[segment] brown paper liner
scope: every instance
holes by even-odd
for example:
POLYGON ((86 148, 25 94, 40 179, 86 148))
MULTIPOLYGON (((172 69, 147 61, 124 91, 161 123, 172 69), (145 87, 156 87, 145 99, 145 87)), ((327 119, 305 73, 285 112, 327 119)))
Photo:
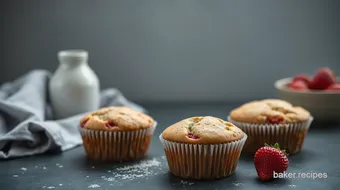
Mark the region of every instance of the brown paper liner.
POLYGON ((291 154, 295 154, 301 151, 302 149, 305 137, 313 120, 312 116, 308 121, 302 123, 288 124, 256 124, 246 123, 234 121, 228 117, 228 120, 238 127, 249 136, 244 146, 243 151, 250 153, 255 153, 259 148, 263 147, 265 143, 272 145, 276 143, 280 144, 280 148, 286 150, 287 153, 291 154))
POLYGON ((136 160, 145 157, 148 151, 151 140, 156 124, 154 126, 147 129, 138 130, 134 131, 109 131, 91 130, 83 128, 79 128, 81 133, 83 141, 83 145, 87 156, 93 160, 104 161, 127 161, 136 160))
POLYGON ((197 179, 213 179, 220 178, 232 175, 236 169, 241 151, 244 144, 247 138, 247 134, 244 134, 244 137, 240 140, 228 143, 213 145, 215 144, 189 144, 173 142, 163 139, 162 135, 159 136, 161 142, 162 142, 167 159, 170 172, 177 176, 184 178, 197 179))

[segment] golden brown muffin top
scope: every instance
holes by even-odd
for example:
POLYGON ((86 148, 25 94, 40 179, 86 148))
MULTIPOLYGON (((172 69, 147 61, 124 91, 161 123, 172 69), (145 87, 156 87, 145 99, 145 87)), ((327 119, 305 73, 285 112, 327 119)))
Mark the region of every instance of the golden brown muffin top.
POLYGON ((308 111, 301 107, 295 106, 285 101, 277 99, 267 99, 263 100, 257 101, 252 101, 241 106, 233 110, 230 114, 230 118, 235 121, 242 122, 260 124, 266 124, 264 123, 273 124, 296 123, 308 121, 311 115, 308 111))
POLYGON ((109 107, 105 108, 97 110, 99 111, 92 112, 83 117, 80 121, 80 126, 83 128, 96 130, 115 131, 128 131, 148 128, 154 126, 154 120, 150 116, 127 107, 109 107))
POLYGON ((163 131, 162 136, 165 140, 175 142, 195 144, 217 144, 230 142, 239 140, 243 138, 244 134, 242 130, 236 127, 236 126, 229 122, 224 121, 221 119, 209 116, 203 117, 193 117, 182 120, 170 126, 163 131))

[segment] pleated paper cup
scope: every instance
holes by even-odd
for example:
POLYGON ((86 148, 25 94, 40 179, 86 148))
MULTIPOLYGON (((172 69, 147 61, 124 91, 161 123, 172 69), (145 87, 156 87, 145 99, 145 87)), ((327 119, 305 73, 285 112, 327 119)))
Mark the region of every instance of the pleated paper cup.
POLYGON ((131 131, 113 131, 95 130, 80 128, 80 132, 83 140, 83 145, 87 156, 93 160, 106 161, 128 161, 135 160, 143 158, 147 154, 151 140, 153 134, 157 124, 155 121, 155 124, 150 128, 131 131))
POLYGON ((248 136, 245 133, 243 138, 237 141, 227 143, 219 144, 191 144, 174 142, 165 140, 161 134, 159 137, 164 149, 167 159, 170 172, 177 176, 184 178, 195 179, 215 179, 224 177, 232 175, 236 169, 241 151, 245 142, 248 136))
POLYGON ((308 121, 300 123, 284 124, 255 124, 249 123, 239 122, 232 120, 229 115, 228 120, 239 128, 249 136, 244 146, 243 151, 250 153, 255 153, 259 148, 264 146, 265 143, 272 145, 276 143, 279 143, 281 149, 287 150, 285 151, 290 154, 294 154, 300 152, 302 149, 305 137, 313 120, 312 116, 308 121))

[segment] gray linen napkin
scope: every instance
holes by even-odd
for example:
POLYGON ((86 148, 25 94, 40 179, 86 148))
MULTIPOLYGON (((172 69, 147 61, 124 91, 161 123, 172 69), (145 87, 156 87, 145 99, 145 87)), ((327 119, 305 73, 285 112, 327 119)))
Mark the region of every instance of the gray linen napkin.
MULTIPOLYGON (((83 143, 77 127, 79 120, 85 113, 59 120, 52 120, 53 116, 49 103, 47 86, 51 75, 48 71, 40 70, 34 70, 14 81, 0 86, 0 159, 5 159, 40 154, 50 151, 64 151, 75 147, 83 143)), ((139 111, 146 112, 143 108, 126 99, 120 91, 111 87, 101 92, 101 107, 112 106, 127 106, 135 109, 139 111)))

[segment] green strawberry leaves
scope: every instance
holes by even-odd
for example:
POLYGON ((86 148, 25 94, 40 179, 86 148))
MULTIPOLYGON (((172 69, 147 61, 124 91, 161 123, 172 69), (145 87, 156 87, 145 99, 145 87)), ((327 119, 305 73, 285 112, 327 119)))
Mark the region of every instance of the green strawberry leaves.
POLYGON ((290 155, 284 150, 281 150, 281 149, 278 143, 273 144, 275 145, 270 145, 266 143, 265 142, 265 146, 274 148, 280 151, 286 155, 286 156, 290 155))

